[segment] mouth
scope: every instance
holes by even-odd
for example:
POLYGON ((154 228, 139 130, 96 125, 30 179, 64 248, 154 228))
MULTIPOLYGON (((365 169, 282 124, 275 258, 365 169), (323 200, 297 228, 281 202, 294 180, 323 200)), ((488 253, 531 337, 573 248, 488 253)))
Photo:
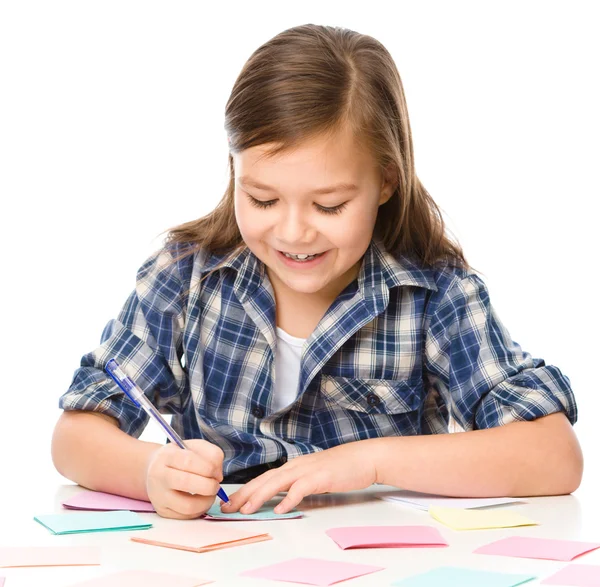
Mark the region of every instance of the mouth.
POLYGON ((306 262, 321 256, 326 252, 316 253, 291 253, 283 251, 277 251, 286 257, 293 260, 301 262, 306 262))
POLYGON ((321 262, 322 259, 327 255, 328 251, 324 251, 319 253, 295 253, 284 251, 276 250, 278 256, 282 261, 285 264, 291 267, 298 267, 302 266, 311 267, 316 264, 321 262))

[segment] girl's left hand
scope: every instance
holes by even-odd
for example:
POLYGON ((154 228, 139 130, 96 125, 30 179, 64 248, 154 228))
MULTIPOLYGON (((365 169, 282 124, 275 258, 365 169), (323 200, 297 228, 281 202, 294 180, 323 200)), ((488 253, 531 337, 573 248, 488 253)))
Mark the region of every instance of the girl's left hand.
POLYGON ((366 488, 376 482, 377 476, 374 455, 375 447, 367 440, 363 440, 341 445, 319 452, 294 458, 278 468, 270 470, 250 481, 230 496, 229 504, 222 503, 222 510, 227 513, 239 511, 243 514, 250 514, 255 512, 267 501, 282 491, 287 491, 287 495, 274 509, 275 513, 285 513, 293 509, 307 495, 331 492, 341 492, 366 488))

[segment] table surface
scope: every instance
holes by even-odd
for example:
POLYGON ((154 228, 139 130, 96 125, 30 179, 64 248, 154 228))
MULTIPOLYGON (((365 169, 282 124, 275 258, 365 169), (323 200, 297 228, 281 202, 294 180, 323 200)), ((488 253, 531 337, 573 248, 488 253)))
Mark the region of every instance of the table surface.
MULTIPOLYGON (((6 577, 6 587, 30 587, 34 585, 61 587, 124 569, 142 569, 166 572, 213 580, 216 585, 291 585, 295 584, 242 577, 240 572, 297 557, 310 557, 383 566, 386 570, 339 583, 348 586, 390 585, 393 581, 443 565, 460 566, 483 570, 533 574, 539 578, 526 585, 534 585, 570 563, 472 554, 475 548, 498 539, 515 535, 593 541, 600 541, 600 514, 593 486, 578 490, 574 495, 527 499, 528 503, 507 506, 539 522, 538 526, 493 530, 455 531, 437 522, 427 512, 380 500, 377 494, 394 489, 384 486, 373 486, 362 491, 312 496, 303 501, 300 508, 306 515, 300 519, 254 522, 212 522, 240 528, 265 531, 272 534, 273 540, 205 553, 193 553, 131 542, 130 536, 141 532, 112 532, 55 536, 33 520, 33 516, 71 511, 62 508, 62 502, 83 489, 75 485, 63 484, 50 490, 27 487, 3 495, 0 504, 0 546, 95 545, 101 547, 103 565, 86 567, 18 568, 0 569, 0 576, 6 577), (342 550, 324 533, 328 528, 355 525, 428 525, 438 528, 449 544, 449 548, 407 548, 342 550)), ((139 514, 158 528, 187 523, 162 518, 155 514, 139 514)), ((600 564, 600 549, 576 559, 577 563, 600 564)), ((225 490, 231 494, 238 486, 225 485, 225 490)))

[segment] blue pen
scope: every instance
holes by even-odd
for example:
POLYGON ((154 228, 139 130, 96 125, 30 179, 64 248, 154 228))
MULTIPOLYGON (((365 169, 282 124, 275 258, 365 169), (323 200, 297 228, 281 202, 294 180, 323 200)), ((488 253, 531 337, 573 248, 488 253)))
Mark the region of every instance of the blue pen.
MULTIPOLYGON (((181 438, 164 419, 155 407, 146 397, 142 391, 124 372, 115 359, 110 359, 106 365, 106 371, 115 382, 129 398, 137 405, 146 411, 146 413, 160 425, 171 440, 183 449, 187 448, 181 438)), ((223 489, 219 488, 217 496, 225 502, 229 504, 229 498, 223 489)))

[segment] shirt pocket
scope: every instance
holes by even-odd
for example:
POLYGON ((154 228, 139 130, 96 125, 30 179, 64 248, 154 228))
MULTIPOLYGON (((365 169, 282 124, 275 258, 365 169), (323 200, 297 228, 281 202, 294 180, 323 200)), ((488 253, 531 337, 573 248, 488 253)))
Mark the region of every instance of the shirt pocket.
POLYGON ((423 382, 421 378, 409 380, 397 380, 350 378, 321 374, 320 391, 326 403, 336 405, 342 408, 367 414, 397 414, 416 411, 419 407, 422 395, 423 382))

